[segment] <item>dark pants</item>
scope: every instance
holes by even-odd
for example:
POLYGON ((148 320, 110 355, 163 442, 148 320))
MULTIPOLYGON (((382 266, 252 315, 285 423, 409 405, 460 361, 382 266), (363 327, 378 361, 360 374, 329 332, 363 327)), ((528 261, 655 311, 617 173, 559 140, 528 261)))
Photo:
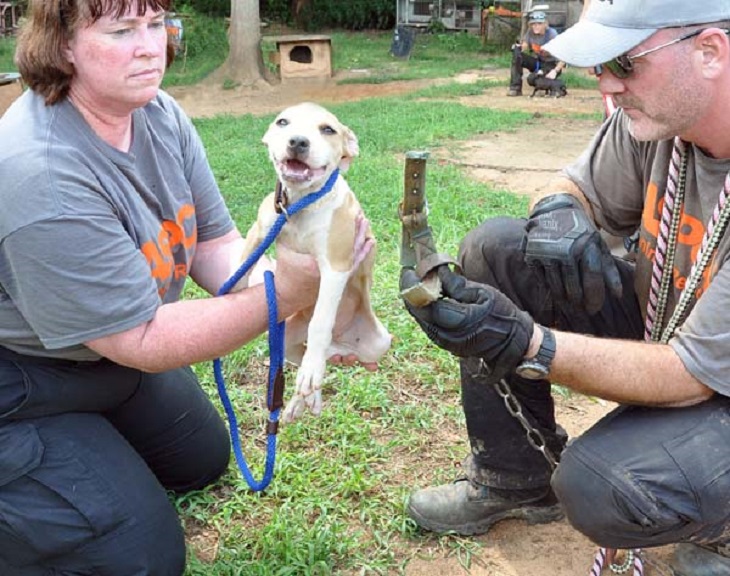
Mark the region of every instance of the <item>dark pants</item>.
POLYGON ((189 368, 150 375, 105 361, 86 363, 26 358, 0 348, 0 575, 12 576, 180 576, 185 568, 185 545, 182 527, 165 490, 181 492, 202 488, 220 476, 227 468, 230 446, 226 427, 189 368))
MULTIPOLYGON (((472 452, 468 474, 477 483, 503 489, 533 489, 552 485, 573 525, 598 544, 611 547, 647 547, 682 541, 711 542, 730 537, 730 508, 727 504, 730 491, 730 399, 719 396, 691 408, 670 408, 620 407, 566 447, 554 475, 544 456, 529 444, 524 427, 507 411, 503 400, 484 376, 475 376, 475 361, 467 358, 461 362, 463 403, 472 452)), ((461 245, 460 262, 466 277, 495 286, 542 324, 562 330, 616 338, 642 340, 643 322, 633 287, 633 265, 617 258, 624 287, 622 300, 608 296, 603 309, 593 317, 553 299, 544 281, 523 262, 524 220, 495 218, 469 233, 461 245)), ((539 430, 558 457, 565 439, 556 423, 549 381, 527 381, 513 375, 507 381, 530 424, 539 430)))
POLYGON ((523 53, 520 46, 516 45, 512 50, 512 60, 511 69, 510 88, 521 91, 522 87, 522 83, 523 69, 529 72, 537 72, 541 70, 546 74, 556 67, 557 61, 545 62, 532 55, 523 53))

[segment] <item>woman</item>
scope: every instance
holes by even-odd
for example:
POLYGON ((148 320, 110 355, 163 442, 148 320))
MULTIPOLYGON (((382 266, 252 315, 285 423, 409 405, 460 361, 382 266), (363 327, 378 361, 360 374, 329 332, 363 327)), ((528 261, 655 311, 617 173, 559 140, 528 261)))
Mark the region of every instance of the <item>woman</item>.
MULTIPOLYGON (((180 575, 186 562, 183 530, 165 492, 201 489, 226 471, 230 445, 224 424, 188 365, 225 355, 267 330, 267 305, 262 284, 222 297, 180 301, 187 276, 213 295, 239 264, 243 241, 224 204, 194 128, 179 106, 159 88, 166 65, 167 37, 163 21, 169 0, 30 0, 27 22, 18 39, 16 60, 28 89, 0 120, 0 436, 0 573, 5 576, 62 575, 180 575)), ((276 287, 281 318, 315 302, 319 274, 312 259, 280 251, 276 287)), ((356 242, 355 250, 361 257, 370 247, 356 242)))

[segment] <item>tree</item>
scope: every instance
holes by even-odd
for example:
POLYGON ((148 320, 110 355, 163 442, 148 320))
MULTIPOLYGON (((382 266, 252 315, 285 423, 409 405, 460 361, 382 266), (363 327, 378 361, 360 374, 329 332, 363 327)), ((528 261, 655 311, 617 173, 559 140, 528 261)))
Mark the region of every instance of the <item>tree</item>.
POLYGON ((263 75, 263 64, 260 47, 261 34, 260 29, 260 23, 259 0, 231 0, 231 18, 229 34, 229 56, 221 68, 225 78, 247 85, 261 84, 265 82, 263 75))

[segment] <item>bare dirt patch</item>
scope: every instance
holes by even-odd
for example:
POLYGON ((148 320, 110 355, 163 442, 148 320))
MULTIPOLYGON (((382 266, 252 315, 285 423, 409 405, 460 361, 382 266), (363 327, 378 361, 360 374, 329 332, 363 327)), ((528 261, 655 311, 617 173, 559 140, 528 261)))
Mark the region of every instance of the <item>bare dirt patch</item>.
MULTIPOLYGON (((506 85, 486 89, 482 94, 463 98, 461 102, 468 106, 529 111, 535 116, 527 125, 519 130, 486 134, 453 148, 432 150, 433 156, 443 161, 460 165, 474 178, 502 189, 529 195, 540 190, 561 168, 580 154, 599 126, 603 108, 600 95, 594 91, 569 89, 568 96, 560 99, 526 96, 515 98, 506 97, 506 85)), ((411 545, 412 557, 405 570, 407 576, 588 576, 596 547, 564 520, 550 525, 530 526, 518 521, 501 522, 485 535, 472 538, 480 547, 469 559, 461 557, 438 537, 424 533, 423 539, 411 545)), ((208 117, 220 114, 265 114, 277 112, 289 105, 306 100, 323 104, 402 94, 450 80, 434 80, 371 85, 361 84, 337 85, 338 77, 328 82, 233 88, 227 91, 217 84, 169 89, 190 116, 208 117)), ((558 419, 571 436, 579 435, 612 409, 612 404, 574 394, 556 399, 558 419)), ((460 82, 473 82, 479 79, 506 79, 504 72, 484 69, 459 76, 460 82)), ((408 480, 416 489, 430 481, 430 465, 444 467, 443 461, 427 460, 415 479, 412 475, 408 480)), ((217 544, 217 538, 192 530, 194 548, 205 548, 203 555, 217 544)), ((458 430, 442 430, 438 437, 466 442, 458 430)), ((660 565, 659 569, 647 567, 644 572, 648 576, 670 573, 660 565)), ((670 547, 652 553, 659 562, 672 551, 670 547)), ((458 464, 454 462, 454 476, 458 475, 458 464)))

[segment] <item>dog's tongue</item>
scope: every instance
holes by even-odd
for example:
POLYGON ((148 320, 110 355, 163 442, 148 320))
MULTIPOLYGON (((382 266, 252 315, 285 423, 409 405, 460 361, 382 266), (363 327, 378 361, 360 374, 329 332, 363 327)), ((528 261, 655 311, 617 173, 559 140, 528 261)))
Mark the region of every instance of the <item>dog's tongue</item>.
POLYGON ((286 179, 302 181, 311 178, 311 171, 309 166, 305 163, 295 159, 290 159, 285 162, 283 166, 286 179))

